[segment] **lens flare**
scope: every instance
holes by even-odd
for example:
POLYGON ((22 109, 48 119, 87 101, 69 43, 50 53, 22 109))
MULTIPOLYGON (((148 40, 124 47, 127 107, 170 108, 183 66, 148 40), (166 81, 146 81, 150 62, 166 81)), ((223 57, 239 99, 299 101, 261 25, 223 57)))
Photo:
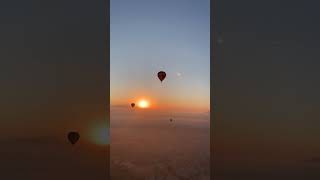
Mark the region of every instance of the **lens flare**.
POLYGON ((98 145, 105 145, 109 144, 109 133, 108 129, 109 130, 107 126, 103 125, 98 125, 96 126, 91 129, 90 138, 92 142, 98 145))

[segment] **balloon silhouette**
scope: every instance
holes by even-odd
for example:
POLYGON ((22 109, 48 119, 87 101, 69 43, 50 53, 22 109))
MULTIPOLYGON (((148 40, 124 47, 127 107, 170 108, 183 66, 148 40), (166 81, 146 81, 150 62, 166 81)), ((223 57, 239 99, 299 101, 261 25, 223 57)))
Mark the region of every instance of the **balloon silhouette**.
POLYGON ((161 72, 158 72, 158 78, 159 78, 161 82, 165 79, 166 75, 167 74, 163 71, 159 71, 161 72))
POLYGON ((174 121, 172 120, 174 119, 170 119, 170 122, 174 121))
POLYGON ((132 108, 135 107, 135 103, 131 103, 131 106, 132 108))
POLYGON ((68 134, 68 138, 69 142, 73 145, 79 140, 80 136, 78 132, 69 132, 68 134))

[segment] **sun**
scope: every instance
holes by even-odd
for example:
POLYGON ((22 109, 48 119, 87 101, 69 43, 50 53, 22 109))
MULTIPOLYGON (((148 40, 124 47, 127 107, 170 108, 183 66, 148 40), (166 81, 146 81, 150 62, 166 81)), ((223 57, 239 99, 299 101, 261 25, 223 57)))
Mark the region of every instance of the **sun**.
POLYGON ((150 104, 148 101, 143 99, 144 100, 140 100, 138 103, 138 107, 143 108, 149 108, 150 104))

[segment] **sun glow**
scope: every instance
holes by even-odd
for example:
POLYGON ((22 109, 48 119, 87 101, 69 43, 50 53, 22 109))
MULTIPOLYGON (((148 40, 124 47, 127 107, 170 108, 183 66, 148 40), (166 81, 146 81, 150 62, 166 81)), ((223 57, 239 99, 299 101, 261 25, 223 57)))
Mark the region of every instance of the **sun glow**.
POLYGON ((147 100, 140 100, 138 103, 138 107, 143 108, 147 108, 151 105, 150 104, 147 100))

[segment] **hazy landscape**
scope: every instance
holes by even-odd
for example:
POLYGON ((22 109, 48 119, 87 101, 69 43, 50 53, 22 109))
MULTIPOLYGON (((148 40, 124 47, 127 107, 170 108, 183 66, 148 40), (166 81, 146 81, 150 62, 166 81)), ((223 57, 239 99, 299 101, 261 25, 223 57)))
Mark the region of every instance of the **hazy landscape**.
POLYGON ((132 111, 128 108, 117 108, 111 111, 111 158, 111 175, 112 179, 136 179, 151 180, 155 179, 164 180, 190 180, 197 179, 202 180, 210 179, 210 165, 210 155, 209 146, 210 140, 209 113, 178 113, 170 123, 168 114, 163 113, 159 114, 145 110, 132 111))

